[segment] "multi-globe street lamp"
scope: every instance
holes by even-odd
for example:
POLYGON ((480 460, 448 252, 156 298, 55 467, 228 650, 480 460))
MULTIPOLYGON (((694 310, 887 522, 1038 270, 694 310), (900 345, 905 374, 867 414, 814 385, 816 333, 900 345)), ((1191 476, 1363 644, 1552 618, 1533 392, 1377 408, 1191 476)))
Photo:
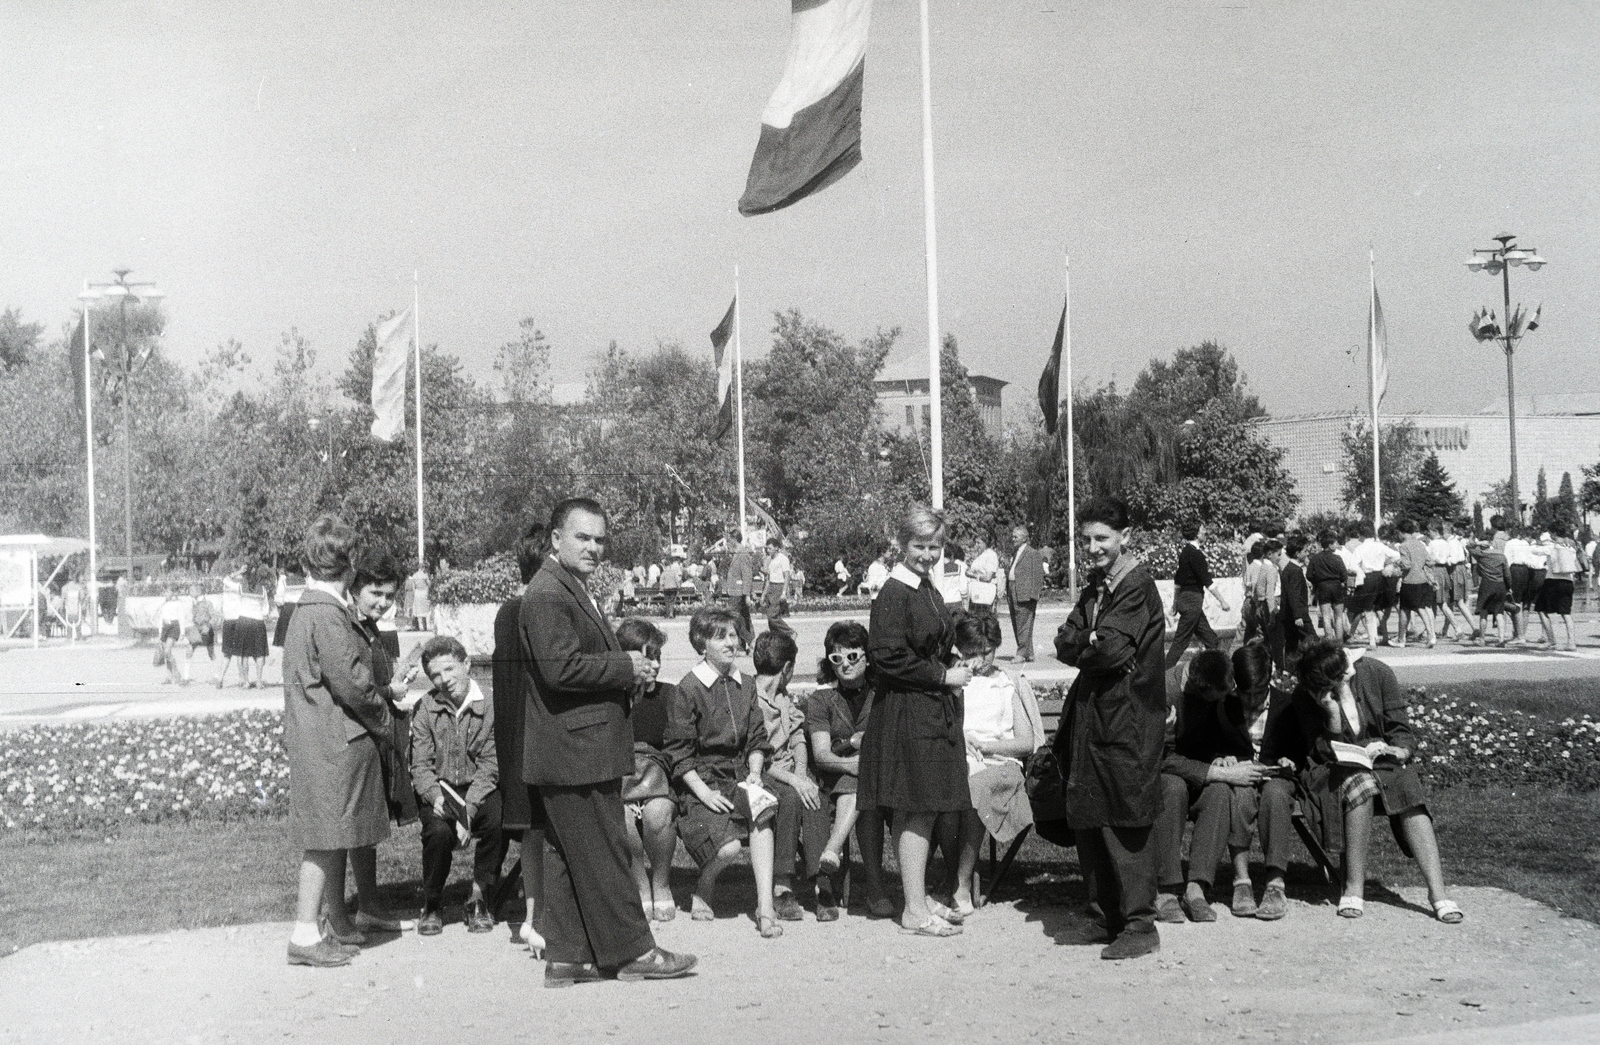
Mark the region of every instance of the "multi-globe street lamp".
POLYGON ((1519 491, 1513 358, 1517 342, 1526 334, 1538 328, 1541 305, 1529 316, 1520 304, 1513 313, 1509 287, 1509 272, 1512 267, 1524 266, 1531 271, 1537 271, 1547 263, 1534 248, 1518 248, 1514 234, 1502 234, 1493 238, 1499 245, 1493 248, 1474 248, 1473 256, 1464 263, 1471 272, 1484 272, 1502 279, 1504 311, 1502 323, 1491 309, 1480 308, 1469 322, 1469 330, 1479 342, 1500 341, 1505 355, 1507 379, 1510 468, 1509 475, 1511 510, 1521 524, 1521 504, 1519 491))
MULTIPOLYGON (((134 571, 131 466, 131 417, 130 410, 131 376, 147 362, 150 354, 148 350, 136 354, 128 341, 126 308, 130 301, 135 304, 158 302, 166 296, 152 281, 129 282, 127 277, 131 269, 114 270, 116 280, 108 282, 88 282, 86 290, 78 296, 87 303, 94 300, 116 300, 119 310, 120 326, 119 343, 113 362, 121 382, 121 416, 123 431, 123 451, 125 508, 125 548, 127 563, 127 582, 132 585, 134 571)), ((91 498, 89 508, 92 519, 94 513, 92 459, 90 469, 91 498)), ((85 333, 85 351, 90 351, 87 327, 85 333)))

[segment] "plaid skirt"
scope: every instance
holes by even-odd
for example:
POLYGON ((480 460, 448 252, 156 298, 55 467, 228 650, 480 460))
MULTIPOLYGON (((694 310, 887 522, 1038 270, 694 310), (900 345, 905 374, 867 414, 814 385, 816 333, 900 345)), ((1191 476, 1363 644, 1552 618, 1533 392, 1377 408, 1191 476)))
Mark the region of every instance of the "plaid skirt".
POLYGON ((1344 810, 1349 811, 1380 796, 1382 789, 1375 774, 1370 770, 1354 769, 1343 774, 1343 778, 1334 785, 1344 810))

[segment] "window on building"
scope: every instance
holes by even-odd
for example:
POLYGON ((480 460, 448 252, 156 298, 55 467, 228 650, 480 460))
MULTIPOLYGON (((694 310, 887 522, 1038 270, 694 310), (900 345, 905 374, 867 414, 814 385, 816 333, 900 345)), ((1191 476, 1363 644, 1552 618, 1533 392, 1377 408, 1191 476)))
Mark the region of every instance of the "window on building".
POLYGON ((931 426, 931 405, 922 405, 922 421, 924 426, 931 426))
POLYGON ((910 405, 905 406, 906 416, 906 427, 915 427, 915 418, 914 407, 910 405))

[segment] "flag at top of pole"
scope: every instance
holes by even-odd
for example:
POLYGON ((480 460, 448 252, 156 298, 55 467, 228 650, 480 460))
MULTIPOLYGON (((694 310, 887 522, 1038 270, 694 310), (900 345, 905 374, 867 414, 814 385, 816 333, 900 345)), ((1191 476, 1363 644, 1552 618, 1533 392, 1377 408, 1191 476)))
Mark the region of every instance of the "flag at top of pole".
POLYGON ((763 112, 760 135, 738 210, 746 217, 780 210, 835 183, 861 161, 861 108, 865 57, 872 0, 793 0, 790 47, 783 76, 763 112))
POLYGON ((403 433, 409 341, 404 335, 412 313, 412 309, 407 309, 378 325, 373 360, 371 403, 375 415, 371 425, 371 436, 389 443, 397 439, 403 433))
POLYGON ((1065 301, 1049 358, 1040 378, 1038 388, 1039 399, 1047 433, 1053 436, 1057 432, 1060 398, 1059 379, 1067 315, 1067 306, 1065 301))
POLYGON ((1382 526, 1381 499, 1381 435, 1379 407, 1387 388, 1388 378, 1388 361, 1387 332, 1375 282, 1375 259, 1369 250, 1369 322, 1368 337, 1369 359, 1369 386, 1371 413, 1372 474, 1374 501, 1372 526, 1376 529, 1382 526))

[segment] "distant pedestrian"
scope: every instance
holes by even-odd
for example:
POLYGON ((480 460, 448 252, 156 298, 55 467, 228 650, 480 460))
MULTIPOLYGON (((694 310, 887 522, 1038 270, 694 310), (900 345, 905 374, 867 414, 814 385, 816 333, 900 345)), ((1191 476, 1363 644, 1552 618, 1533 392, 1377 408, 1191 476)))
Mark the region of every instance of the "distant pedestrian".
POLYGON ((1015 548, 1008 574, 1008 585, 1010 613, 1016 645, 1015 661, 1029 664, 1034 659, 1033 628, 1038 602, 1043 586, 1043 561, 1039 551, 1030 544, 1029 531, 1026 525, 1018 524, 1012 531, 1015 548))
POLYGON ((834 564, 834 572, 835 578, 839 585, 836 595, 841 597, 847 594, 852 576, 841 555, 834 564))
POLYGON ((730 534, 730 539, 738 539, 730 562, 726 585, 726 590, 730 600, 730 609, 738 623, 738 630, 741 643, 746 650, 750 648, 754 635, 751 607, 751 600, 755 594, 755 578, 757 570, 757 555, 745 540, 730 534))
POLYGON ((983 533, 974 535, 967 569, 968 581, 967 587, 969 612, 994 616, 1002 578, 999 556, 983 533))
POLYGON ((1216 600, 1223 613, 1229 612, 1230 606, 1217 588, 1208 561, 1198 544, 1204 529, 1195 521, 1182 526, 1183 545, 1179 550, 1174 581, 1174 607, 1178 622, 1166 655, 1165 664, 1168 671, 1177 665, 1194 638, 1198 638, 1206 649, 1218 649, 1220 641, 1204 613, 1204 598, 1209 593, 1216 600))
POLYGON ((1346 638, 1346 626, 1343 609, 1345 601, 1350 567, 1339 553, 1338 534, 1329 528, 1318 535, 1320 550, 1311 556, 1306 569, 1306 578, 1311 587, 1320 618, 1322 636, 1335 639, 1342 644, 1346 638))
POLYGON ((785 632, 792 637, 795 632, 785 619, 790 609, 786 594, 792 571, 791 561, 779 538, 774 537, 767 540, 766 584, 763 596, 762 613, 766 616, 769 630, 785 632))

